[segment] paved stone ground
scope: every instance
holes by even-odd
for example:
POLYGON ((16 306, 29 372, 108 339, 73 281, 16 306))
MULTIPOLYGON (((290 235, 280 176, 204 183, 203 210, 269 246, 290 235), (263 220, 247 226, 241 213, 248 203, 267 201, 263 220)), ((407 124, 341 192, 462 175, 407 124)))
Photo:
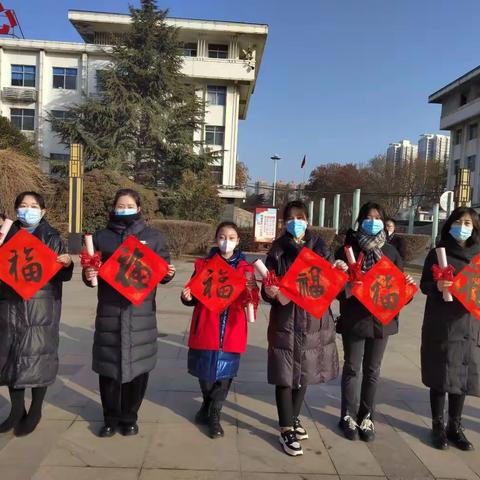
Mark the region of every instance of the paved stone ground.
MULTIPOLYGON (((95 291, 82 287, 78 273, 65 289, 60 353, 61 365, 57 383, 49 389, 42 422, 31 436, 19 439, 10 434, 0 435, 0 480, 60 480, 201 479, 244 480, 417 479, 480 479, 480 455, 474 452, 464 453, 453 448, 443 453, 429 446, 429 417, 428 392, 420 383, 419 362, 419 338, 424 299, 421 294, 403 311, 400 334, 392 338, 385 358, 378 400, 377 442, 370 444, 346 441, 339 433, 336 426, 339 409, 339 383, 310 387, 302 414, 311 439, 304 442, 304 457, 291 458, 282 453, 276 435, 276 415, 273 387, 266 384, 266 321, 269 307, 262 305, 258 320, 250 329, 250 347, 242 361, 240 372, 226 404, 223 420, 226 436, 221 440, 212 440, 191 421, 201 402, 196 380, 186 373, 186 337, 191 311, 179 303, 180 289, 191 273, 192 263, 180 263, 176 281, 159 289, 159 351, 157 368, 152 372, 146 398, 140 412, 140 436, 127 438, 117 435, 111 439, 99 439, 95 434, 102 425, 102 416, 96 375, 90 369, 95 300, 95 291)), ((465 410, 466 432, 480 450, 480 400, 469 398, 465 410)), ((9 413, 7 388, 0 387, 0 419, 9 413)))

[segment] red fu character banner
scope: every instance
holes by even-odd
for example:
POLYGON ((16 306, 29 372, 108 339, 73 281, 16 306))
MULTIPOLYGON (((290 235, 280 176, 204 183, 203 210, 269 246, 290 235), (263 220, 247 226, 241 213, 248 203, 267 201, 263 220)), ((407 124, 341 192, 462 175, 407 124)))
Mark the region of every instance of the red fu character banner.
POLYGON ((20 230, 0 248, 0 279, 13 288, 24 300, 28 300, 36 294, 63 266, 56 261, 58 255, 36 237, 24 230, 20 230))
POLYGON ((108 283, 133 304, 140 305, 156 286, 166 275, 168 271, 168 265, 166 261, 150 249, 143 244, 133 236, 129 236, 103 265, 99 268, 98 276, 108 283))
POLYGON ((280 290, 295 303, 315 317, 320 319, 341 290, 343 289, 348 279, 348 275, 337 269, 325 259, 307 248, 303 248, 287 272, 283 277, 280 283, 280 290))
POLYGON ((453 284, 450 288, 450 292, 462 303, 467 310, 479 320, 480 320, 480 255, 477 255, 474 259, 455 276, 453 280, 453 284))
POLYGON ((404 273, 393 264, 387 257, 383 256, 363 277, 362 282, 353 286, 352 293, 383 325, 388 325, 417 292, 417 287, 413 284, 407 284, 404 273))
POLYGON ((186 286, 190 288, 193 295, 204 305, 211 311, 220 313, 236 300, 246 287, 246 278, 229 265, 217 254, 216 254, 204 264, 203 268, 190 280, 186 286))

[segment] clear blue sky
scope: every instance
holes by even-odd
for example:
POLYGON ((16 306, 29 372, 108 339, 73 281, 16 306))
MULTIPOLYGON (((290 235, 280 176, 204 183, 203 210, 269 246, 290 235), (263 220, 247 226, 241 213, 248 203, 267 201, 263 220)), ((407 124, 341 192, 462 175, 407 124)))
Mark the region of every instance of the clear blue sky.
MULTIPOLYGON (((440 106, 427 104, 428 95, 480 63, 479 36, 480 0, 297 0, 167 0, 158 2, 161 8, 169 8, 171 16, 268 23, 270 31, 261 72, 246 121, 241 122, 239 141, 239 158, 248 165, 252 179, 272 180, 273 167, 269 156, 277 152, 282 158, 279 167, 279 178, 285 180, 301 180, 300 160, 307 153, 307 175, 318 164, 332 162, 364 162, 376 154, 383 153, 390 142, 405 138, 416 141, 421 133, 438 131, 440 106)), ((2 0, 6 8, 14 8, 21 22, 26 38, 79 41, 79 37, 67 20, 67 9, 79 9, 126 12, 128 2, 121 0, 2 0)))

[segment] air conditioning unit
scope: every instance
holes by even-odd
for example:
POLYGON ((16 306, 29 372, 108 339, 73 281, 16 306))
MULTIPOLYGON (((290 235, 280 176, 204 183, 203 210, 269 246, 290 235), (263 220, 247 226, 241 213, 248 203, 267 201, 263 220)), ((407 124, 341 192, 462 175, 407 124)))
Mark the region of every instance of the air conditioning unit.
POLYGON ((3 87, 2 97, 4 100, 25 102, 29 103, 36 102, 37 98, 37 93, 36 89, 32 88, 14 87, 3 87))

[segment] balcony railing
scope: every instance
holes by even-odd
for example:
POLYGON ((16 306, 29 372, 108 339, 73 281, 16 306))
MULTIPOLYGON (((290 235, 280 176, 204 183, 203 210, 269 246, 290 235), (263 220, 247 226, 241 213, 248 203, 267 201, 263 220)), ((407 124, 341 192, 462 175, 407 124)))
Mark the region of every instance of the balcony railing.
POLYGON ((30 103, 37 101, 37 93, 36 89, 32 88, 16 87, 4 87, 2 93, 2 100, 16 101, 30 103))

